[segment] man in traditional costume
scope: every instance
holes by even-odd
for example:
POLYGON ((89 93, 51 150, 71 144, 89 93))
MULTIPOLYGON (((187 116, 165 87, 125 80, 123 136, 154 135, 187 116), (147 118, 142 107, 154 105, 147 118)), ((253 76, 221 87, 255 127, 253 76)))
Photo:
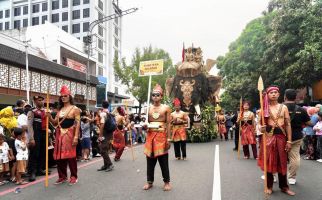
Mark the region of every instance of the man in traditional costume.
POLYGON ((188 122, 188 115, 184 112, 180 110, 181 106, 180 104, 180 100, 176 97, 173 102, 173 105, 175 109, 175 111, 171 113, 172 136, 172 139, 174 143, 174 146, 175 156, 177 160, 181 160, 181 151, 182 153, 182 159, 185 160, 186 158, 186 137, 187 139, 186 132, 186 125, 188 122))
POLYGON ((163 91, 160 85, 157 84, 154 88, 152 92, 152 97, 153 105, 150 106, 148 112, 148 129, 144 151, 147 161, 147 184, 144 185, 143 189, 148 190, 153 187, 154 177, 154 169, 158 160, 160 165, 162 173, 164 184, 163 190, 167 191, 171 190, 170 181, 169 167, 168 160, 168 148, 169 150, 168 134, 170 134, 170 117, 171 111, 170 107, 161 103, 163 91))
POLYGON ((255 120, 254 113, 250 111, 249 112, 250 104, 248 101, 244 101, 242 105, 242 112, 238 118, 238 122, 240 122, 241 136, 241 143, 243 146, 244 157, 245 159, 249 159, 250 158, 249 145, 251 145, 253 153, 254 159, 257 159, 257 153, 256 140, 255 133, 256 135, 255 129, 256 131, 255 124, 255 120))
MULTIPOLYGON (((278 99, 280 95, 278 87, 273 86, 266 89, 266 94, 264 98, 264 113, 265 121, 265 126, 261 126, 261 130, 266 136, 266 141, 267 175, 267 190, 265 191, 268 195, 272 193, 273 183, 273 174, 278 172, 279 186, 281 191, 292 196, 296 194, 289 189, 287 181, 287 153, 291 150, 292 138, 290 118, 288 108, 284 105, 278 103, 278 99)), ((264 169, 264 153, 263 148, 260 148, 260 154, 258 164, 263 171, 264 169)))
POLYGON ((59 104, 59 110, 54 120, 48 112, 47 115, 51 123, 56 127, 56 138, 54 150, 54 158, 57 162, 57 169, 59 178, 54 184, 59 184, 63 183, 67 181, 67 165, 69 165, 71 176, 70 175, 69 185, 73 185, 78 182, 77 169, 76 151, 76 147, 78 142, 80 126, 80 109, 73 105, 73 99, 69 90, 66 86, 62 86, 60 91, 59 104))

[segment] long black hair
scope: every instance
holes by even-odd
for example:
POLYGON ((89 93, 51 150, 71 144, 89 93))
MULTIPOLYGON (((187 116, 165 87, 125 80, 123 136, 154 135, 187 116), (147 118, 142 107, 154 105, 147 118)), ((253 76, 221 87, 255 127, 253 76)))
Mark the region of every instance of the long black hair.
MULTIPOLYGON (((64 102, 63 104, 61 97, 62 99, 61 95, 59 98, 58 109, 61 110, 61 109, 64 105, 64 102)), ((74 105, 73 97, 70 95, 69 96, 69 100, 71 105, 74 105)))

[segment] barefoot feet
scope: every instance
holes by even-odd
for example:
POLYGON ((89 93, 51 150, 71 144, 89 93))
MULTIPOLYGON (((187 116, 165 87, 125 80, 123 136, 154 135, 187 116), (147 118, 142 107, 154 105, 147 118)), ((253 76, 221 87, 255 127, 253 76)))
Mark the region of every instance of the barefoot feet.
POLYGON ((170 191, 171 189, 170 183, 164 183, 164 185, 163 190, 166 191, 170 191))
POLYGON ((153 184, 148 183, 143 186, 143 190, 148 190, 152 188, 153 186, 153 184))

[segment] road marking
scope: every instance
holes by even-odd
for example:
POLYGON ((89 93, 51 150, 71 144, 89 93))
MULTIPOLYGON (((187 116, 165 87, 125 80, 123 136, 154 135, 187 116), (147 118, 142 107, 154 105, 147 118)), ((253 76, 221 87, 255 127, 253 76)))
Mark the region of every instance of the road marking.
POLYGON ((221 200, 221 189, 220 172, 219 154, 219 145, 216 145, 215 151, 214 162, 214 170, 213 185, 212 200, 221 200))
MULTIPOLYGON (((7 189, 1 192, 0 193, 0 197, 12 192, 13 192, 18 188, 23 189, 41 182, 43 182, 45 181, 45 177, 43 177, 27 184, 23 185, 18 185, 12 188, 7 189)), ((80 169, 88 166, 94 164, 103 160, 102 158, 98 158, 98 159, 93 160, 87 163, 82 164, 78 165, 78 169, 80 169)), ((58 173, 56 172, 48 176, 48 179, 51 179, 58 176, 58 173)), ((138 145, 138 146, 133 147, 133 149, 136 149, 140 147, 142 145, 138 145)), ((131 148, 128 148, 123 151, 125 152, 131 150, 131 148)), ((111 157, 115 155, 115 153, 114 153, 108 155, 111 157)))

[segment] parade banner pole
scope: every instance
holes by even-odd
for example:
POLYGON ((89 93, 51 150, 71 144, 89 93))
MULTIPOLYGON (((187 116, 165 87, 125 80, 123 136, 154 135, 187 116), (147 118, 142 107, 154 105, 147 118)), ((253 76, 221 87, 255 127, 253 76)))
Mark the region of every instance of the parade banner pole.
MULTIPOLYGON (((46 170, 45 181, 45 187, 48 187, 48 142, 49 132, 48 134, 49 130, 49 119, 47 115, 46 118, 46 162, 45 166, 46 170)), ((49 110, 49 90, 47 90, 46 105, 47 103, 46 107, 46 111, 48 114, 49 110)))
POLYGON ((150 75, 149 77, 148 90, 147 105, 147 115, 148 117, 149 110, 150 100, 151 86, 152 76, 150 75))
POLYGON ((241 119, 242 115, 241 117, 242 109, 242 97, 240 98, 240 102, 239 117, 239 124, 238 122, 239 126, 239 131, 238 146, 238 159, 240 159, 240 155, 241 141, 241 119))
MULTIPOLYGON (((263 140, 262 144, 264 157, 263 160, 264 158, 264 194, 267 194, 267 163, 266 146, 266 133, 264 132, 262 136, 262 140, 263 140)), ((261 112, 261 125, 263 126, 265 125, 264 116, 263 102, 263 98, 262 93, 264 89, 264 86, 263 81, 261 76, 260 75, 258 82, 258 87, 260 102, 261 112)))
MULTIPOLYGON (((135 160, 133 147, 132 138, 132 130, 130 130, 130 145, 132 157, 133 162, 135 160)), ((127 115, 128 113, 128 104, 127 106, 128 102, 126 100, 125 105, 127 115)))

